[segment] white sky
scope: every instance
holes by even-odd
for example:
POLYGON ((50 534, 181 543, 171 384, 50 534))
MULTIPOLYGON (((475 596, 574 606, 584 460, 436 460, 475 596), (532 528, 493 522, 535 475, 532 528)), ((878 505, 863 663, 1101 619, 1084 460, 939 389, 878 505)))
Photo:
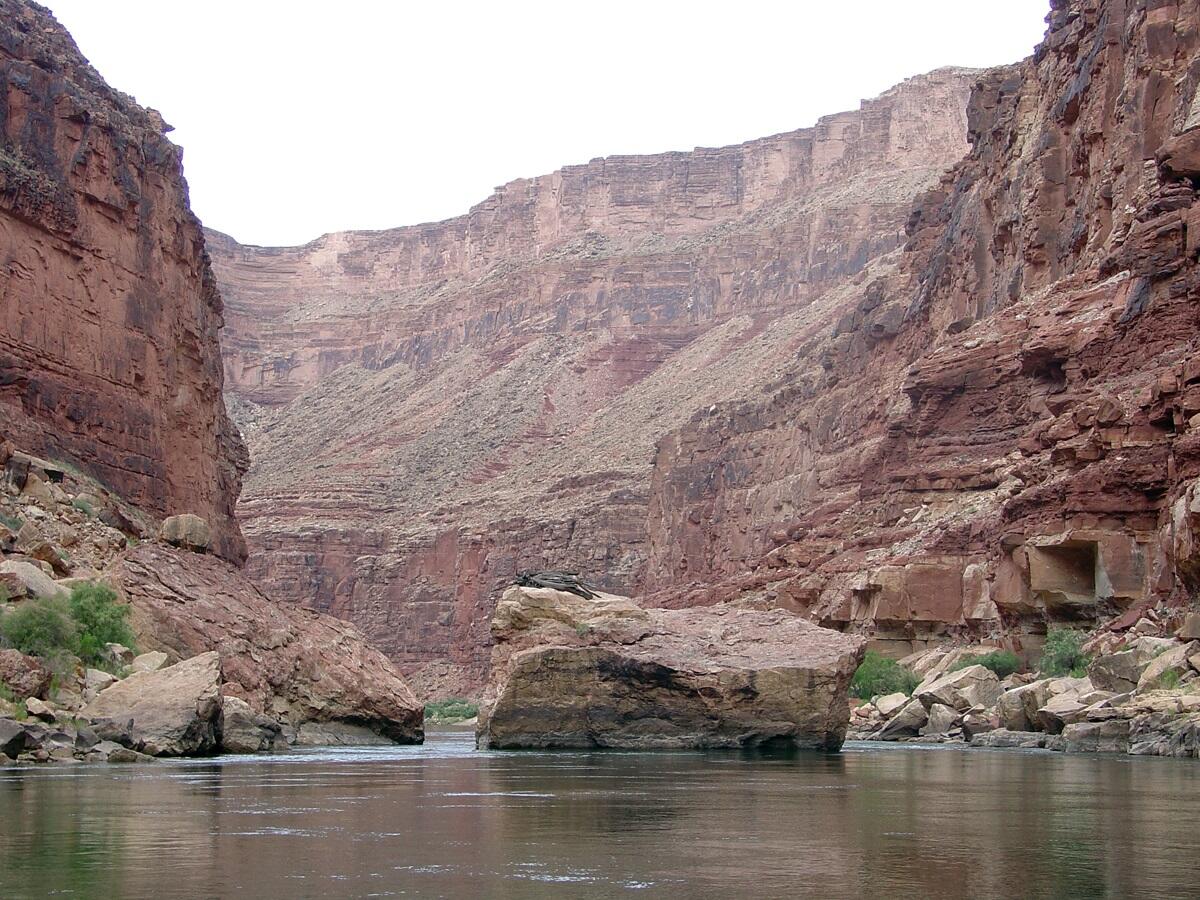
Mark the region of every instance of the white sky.
POLYGON ((820 116, 852 108, 905 78, 945 65, 991 66, 1026 57, 1043 34, 1049 0, 795 0, 791 2, 650 0, 591 2, 422 2, 271 0, 44 0, 110 84, 161 111, 183 148, 193 207, 206 223, 247 243, 295 244, 334 230, 390 227, 456 216, 486 197, 496 185, 602 156, 721 146, 810 125, 820 116))

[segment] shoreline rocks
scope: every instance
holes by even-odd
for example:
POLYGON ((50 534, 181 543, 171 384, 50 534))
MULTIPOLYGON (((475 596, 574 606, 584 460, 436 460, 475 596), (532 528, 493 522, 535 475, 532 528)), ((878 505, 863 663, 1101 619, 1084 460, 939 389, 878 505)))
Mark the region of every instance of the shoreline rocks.
POLYGON ((830 750, 841 748, 848 721, 847 687, 865 649, 862 639, 826 630, 786 613, 719 607, 679 610, 643 609, 627 598, 602 595, 593 600, 550 589, 513 587, 505 592, 492 621, 493 651, 492 678, 480 709, 476 740, 479 748, 607 748, 640 749, 787 747, 830 750))

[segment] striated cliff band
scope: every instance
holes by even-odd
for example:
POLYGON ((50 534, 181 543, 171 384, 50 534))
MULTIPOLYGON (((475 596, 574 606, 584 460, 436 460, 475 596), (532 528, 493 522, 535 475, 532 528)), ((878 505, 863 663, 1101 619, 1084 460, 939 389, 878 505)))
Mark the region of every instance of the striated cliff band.
POLYGON ((956 635, 993 638, 1031 655, 1049 623, 1136 622, 1139 610, 1163 600, 1182 609, 1200 577, 1196 535, 1200 364, 1196 356, 1200 203, 1200 10, 1171 0, 1053 0, 1045 40, 1027 61, 982 73, 942 69, 808 129, 720 150, 601 160, 506 186, 461 219, 386 232, 331 234, 301 248, 248 248, 218 234, 208 237, 228 313, 224 344, 227 391, 253 452, 239 513, 251 548, 250 573, 270 593, 354 620, 430 694, 475 689, 488 665, 488 620, 500 587, 522 568, 580 568, 612 591, 679 608, 731 600, 797 612, 830 627, 867 634, 898 655, 956 635))
POLYGON ((656 446, 664 435, 724 404, 776 391, 801 360, 818 352, 837 309, 856 303, 874 280, 871 267, 894 268, 913 198, 965 153, 968 70, 943 70, 908 81, 855 111, 825 118, 815 127, 723 149, 599 160, 508 185, 460 219, 386 232, 331 234, 299 249, 246 248, 210 231, 209 244, 227 310, 223 337, 228 395, 254 452, 239 513, 252 548, 249 571, 268 592, 351 619, 435 694, 476 690, 489 662, 488 620, 500 589, 521 569, 579 567, 620 593, 637 593, 649 580, 655 548, 672 537, 651 530, 656 446))
POLYGON ((270 602, 238 568, 246 549, 234 512, 247 453, 225 409, 219 344, 222 306, 198 221, 189 208, 179 148, 168 141, 163 119, 107 85, 45 8, 26 0, 0 0, 0 650, 0 765, 8 758, 128 758, 132 752, 204 753, 233 748, 237 721, 253 737, 235 745, 248 750, 275 741, 422 739, 422 708, 393 664, 345 622, 270 602), (86 604, 104 609, 109 633, 128 616, 128 639, 153 652, 139 657, 93 630, 98 615, 81 612, 86 604), (98 736, 83 721, 101 707, 98 717, 132 723, 112 731, 111 751, 94 751, 98 736), (43 723, 17 723, 25 711, 43 723))

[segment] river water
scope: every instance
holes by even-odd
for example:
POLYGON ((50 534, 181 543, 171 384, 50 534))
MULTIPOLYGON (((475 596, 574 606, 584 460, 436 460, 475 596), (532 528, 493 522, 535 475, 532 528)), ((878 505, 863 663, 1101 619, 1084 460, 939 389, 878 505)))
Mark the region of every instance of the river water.
POLYGON ((1193 761, 851 744, 841 753, 765 757, 726 753, 477 752, 464 732, 432 732, 423 747, 338 749, 138 766, 0 769, 0 897, 167 898, 179 897, 712 898, 1182 897, 1200 895, 1200 765, 1193 761))

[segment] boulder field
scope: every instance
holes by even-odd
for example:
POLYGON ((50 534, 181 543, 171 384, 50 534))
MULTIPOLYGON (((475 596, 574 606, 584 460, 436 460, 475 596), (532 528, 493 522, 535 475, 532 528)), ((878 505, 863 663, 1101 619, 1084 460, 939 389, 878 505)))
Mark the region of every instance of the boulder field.
POLYGON ((481 748, 617 748, 624 749, 785 747, 830 750, 840 749, 848 722, 847 688, 863 653, 864 641, 816 626, 785 612, 742 609, 730 606, 675 611, 643 608, 626 598, 602 594, 591 600, 566 592, 542 588, 511 587, 502 596, 491 624, 494 641, 492 674, 480 710, 476 741, 481 748))
POLYGON ((1081 676, 1050 677, 1016 674, 1001 679, 983 665, 969 664, 972 656, 992 648, 942 649, 920 653, 902 661, 924 677, 910 697, 900 694, 880 696, 852 710, 850 737, 863 740, 964 743, 972 747, 1118 753, 1200 759, 1200 641, 1131 631, 1122 635, 1100 631, 1089 643, 1096 653, 1081 676))

